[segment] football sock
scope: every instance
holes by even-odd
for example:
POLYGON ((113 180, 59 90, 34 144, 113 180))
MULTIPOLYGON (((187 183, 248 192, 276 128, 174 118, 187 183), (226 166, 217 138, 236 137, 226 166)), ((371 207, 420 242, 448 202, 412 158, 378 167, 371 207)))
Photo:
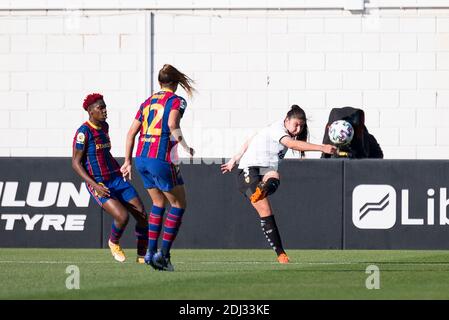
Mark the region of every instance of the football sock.
POLYGON ((124 231, 126 226, 124 226, 121 228, 120 228, 116 226, 115 222, 112 223, 112 224, 110 236, 109 240, 113 243, 118 244, 122 235, 124 231))
POLYGON ((169 212, 165 221, 164 228, 162 248, 162 252, 164 256, 168 256, 172 244, 175 239, 181 224, 183 214, 185 209, 180 208, 172 207, 169 212))
POLYGON ((153 253, 157 251, 158 241, 159 236, 161 231, 163 214, 164 214, 165 208, 163 208, 153 205, 149 217, 149 228, 148 232, 149 246, 149 250, 153 253))
POLYGON ((143 227, 136 225, 135 228, 135 234, 137 241, 137 255, 141 256, 145 256, 148 245, 148 226, 143 227))
POLYGON ((261 218, 260 217, 261 226, 264 233, 270 245, 277 255, 279 255, 284 252, 279 232, 273 215, 270 216, 261 218))

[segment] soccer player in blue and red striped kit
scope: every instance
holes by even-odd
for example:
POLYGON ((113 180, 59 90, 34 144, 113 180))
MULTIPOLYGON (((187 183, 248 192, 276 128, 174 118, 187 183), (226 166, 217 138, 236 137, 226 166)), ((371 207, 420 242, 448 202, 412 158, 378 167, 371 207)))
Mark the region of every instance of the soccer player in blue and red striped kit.
POLYGON ((111 144, 108 132, 109 126, 106 121, 107 115, 106 105, 101 94, 96 93, 86 96, 82 107, 89 113, 89 119, 77 131, 73 143, 72 167, 85 182, 89 193, 104 210, 114 218, 108 243, 114 259, 120 262, 124 262, 126 258, 125 254, 119 243, 129 219, 128 211, 132 214, 136 221, 135 232, 137 239, 137 257, 136 262, 143 263, 148 244, 148 224, 144 207, 136 191, 130 183, 124 180, 121 174, 119 164, 110 153, 111 144))
POLYGON ((125 162, 121 169, 123 176, 131 178, 132 154, 136 135, 140 131, 135 161, 136 167, 152 200, 153 205, 149 217, 149 247, 144 261, 156 270, 174 271, 173 266, 170 261, 170 250, 178 232, 186 206, 186 200, 184 184, 179 168, 176 164, 178 142, 192 157, 195 151, 188 146, 182 134, 180 122, 187 105, 183 98, 175 94, 179 83, 190 96, 194 90, 191 79, 167 63, 159 72, 158 78, 161 89, 146 100, 140 107, 128 133, 125 154, 125 162), (170 203, 171 208, 167 215, 164 225, 163 239, 160 252, 156 252, 158 247, 158 240, 162 227, 162 221, 165 209, 166 199, 170 203))

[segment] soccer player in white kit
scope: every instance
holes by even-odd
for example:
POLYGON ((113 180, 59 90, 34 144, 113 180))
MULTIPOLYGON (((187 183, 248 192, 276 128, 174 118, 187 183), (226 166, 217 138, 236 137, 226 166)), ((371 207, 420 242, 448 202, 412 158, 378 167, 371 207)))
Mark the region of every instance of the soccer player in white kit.
POLYGON ((238 161, 238 183, 240 192, 249 199, 259 215, 262 229, 270 245, 276 253, 278 262, 283 264, 288 263, 289 259, 283 248, 281 239, 268 197, 276 191, 280 184, 280 177, 278 171, 279 160, 283 159, 288 149, 292 149, 300 152, 309 151, 316 151, 334 155, 336 148, 331 145, 319 145, 306 142, 308 134, 307 121, 305 111, 297 105, 293 105, 285 118, 278 121, 263 129, 247 141, 238 153, 225 164, 221 166, 222 173, 231 172, 238 161))

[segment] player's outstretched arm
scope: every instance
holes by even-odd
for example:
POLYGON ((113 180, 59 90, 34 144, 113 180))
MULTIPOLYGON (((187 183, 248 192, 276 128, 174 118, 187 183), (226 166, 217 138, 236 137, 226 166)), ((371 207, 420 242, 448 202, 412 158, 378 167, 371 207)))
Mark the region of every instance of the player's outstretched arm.
POLYGON ((222 165, 221 166, 221 170, 223 174, 230 172, 231 172, 235 165, 237 161, 233 157, 226 163, 222 165))
POLYGON ((332 145, 327 144, 321 145, 309 143, 304 141, 296 140, 295 140, 288 136, 284 137, 280 140, 281 144, 282 144, 288 148, 291 149, 298 151, 315 151, 322 152, 328 154, 335 154, 336 150, 336 147, 332 145))
POLYGON ((235 155, 226 163, 221 166, 221 170, 223 174, 228 173, 226 172, 231 172, 235 165, 242 157, 245 153, 248 148, 249 144, 253 138, 254 136, 254 135, 248 139, 244 144, 239 152, 235 155))
POLYGON ((124 179, 128 178, 130 181, 132 178, 131 174, 132 170, 132 155, 134 147, 135 139, 135 137, 139 131, 140 130, 141 122, 137 120, 134 120, 128 132, 126 140, 125 151, 125 161, 120 170, 122 174, 124 179))

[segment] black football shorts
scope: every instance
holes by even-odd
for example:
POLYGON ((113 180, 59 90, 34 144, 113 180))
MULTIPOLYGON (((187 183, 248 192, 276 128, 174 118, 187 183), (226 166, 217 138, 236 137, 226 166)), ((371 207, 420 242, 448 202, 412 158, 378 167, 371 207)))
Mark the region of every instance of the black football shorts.
POLYGON ((250 199, 252 194, 255 192, 258 185, 263 179, 263 175, 260 174, 260 167, 251 167, 243 169, 239 169, 237 173, 237 182, 239 191, 247 198, 250 199))

